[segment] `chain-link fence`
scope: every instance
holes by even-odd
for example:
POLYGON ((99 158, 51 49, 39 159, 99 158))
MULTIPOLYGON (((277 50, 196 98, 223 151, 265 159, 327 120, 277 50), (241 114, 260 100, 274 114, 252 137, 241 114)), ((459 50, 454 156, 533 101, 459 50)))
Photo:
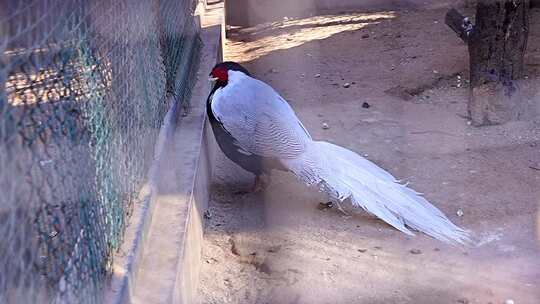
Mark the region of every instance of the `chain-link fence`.
POLYGON ((99 303, 110 273, 113 254, 120 244, 135 198, 147 175, 159 129, 169 106, 167 95, 174 94, 180 102, 188 102, 197 67, 200 42, 192 13, 195 4, 193 0, 151 0, 141 1, 119 0, 14 0, 0 2, 0 303, 99 303))

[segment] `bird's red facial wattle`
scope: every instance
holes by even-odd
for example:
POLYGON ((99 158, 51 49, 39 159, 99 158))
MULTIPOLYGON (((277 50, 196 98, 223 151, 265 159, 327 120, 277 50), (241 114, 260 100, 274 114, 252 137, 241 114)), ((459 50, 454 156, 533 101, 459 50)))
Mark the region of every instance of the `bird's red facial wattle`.
POLYGON ((222 67, 215 67, 210 74, 211 77, 216 79, 219 82, 227 82, 228 80, 228 70, 222 67))

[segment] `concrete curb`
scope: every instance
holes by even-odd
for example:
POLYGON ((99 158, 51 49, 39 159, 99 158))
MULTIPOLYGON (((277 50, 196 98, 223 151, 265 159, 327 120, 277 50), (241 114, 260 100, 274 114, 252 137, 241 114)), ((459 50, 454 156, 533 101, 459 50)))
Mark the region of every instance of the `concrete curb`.
POLYGON ((209 126, 206 121, 206 99, 210 89, 207 74, 216 62, 221 61, 222 13, 219 8, 210 10, 198 9, 201 19, 201 36, 204 45, 201 51, 201 61, 192 97, 192 105, 187 113, 182 113, 175 103, 168 112, 156 146, 156 158, 150 171, 149 182, 142 190, 140 196, 140 203, 135 206, 130 225, 126 231, 123 244, 115 257, 110 285, 105 295, 105 303, 196 303, 196 297, 200 265, 203 228, 203 214, 207 207, 209 195, 209 184, 211 176, 211 164, 216 146, 209 126))

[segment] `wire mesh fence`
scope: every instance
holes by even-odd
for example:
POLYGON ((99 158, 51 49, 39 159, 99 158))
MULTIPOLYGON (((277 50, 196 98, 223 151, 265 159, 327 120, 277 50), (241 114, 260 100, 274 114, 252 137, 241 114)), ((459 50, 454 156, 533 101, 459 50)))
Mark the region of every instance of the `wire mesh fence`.
POLYGON ((193 15, 194 0, 156 0, 140 1, 118 0, 14 0, 0 2, 0 236, 0 303, 98 303, 109 276, 114 252, 118 248, 138 191, 146 179, 159 129, 170 106, 167 96, 173 94, 179 102, 187 103, 197 67, 200 42, 193 15))

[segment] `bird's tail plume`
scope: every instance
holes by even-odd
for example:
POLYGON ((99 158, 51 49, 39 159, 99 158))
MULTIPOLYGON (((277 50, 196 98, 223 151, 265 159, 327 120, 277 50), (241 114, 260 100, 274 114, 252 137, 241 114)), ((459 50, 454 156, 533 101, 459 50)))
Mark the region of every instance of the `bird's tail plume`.
POLYGON ((321 189, 340 201, 350 198, 351 203, 357 207, 361 207, 406 234, 413 235, 413 233, 409 228, 423 232, 446 243, 463 244, 470 242, 469 233, 451 222, 441 211, 431 204, 417 192, 400 183, 390 174, 368 160, 351 151, 333 144, 319 141, 311 143, 304 155, 289 164, 290 169, 301 179, 310 185, 319 185, 321 189))

